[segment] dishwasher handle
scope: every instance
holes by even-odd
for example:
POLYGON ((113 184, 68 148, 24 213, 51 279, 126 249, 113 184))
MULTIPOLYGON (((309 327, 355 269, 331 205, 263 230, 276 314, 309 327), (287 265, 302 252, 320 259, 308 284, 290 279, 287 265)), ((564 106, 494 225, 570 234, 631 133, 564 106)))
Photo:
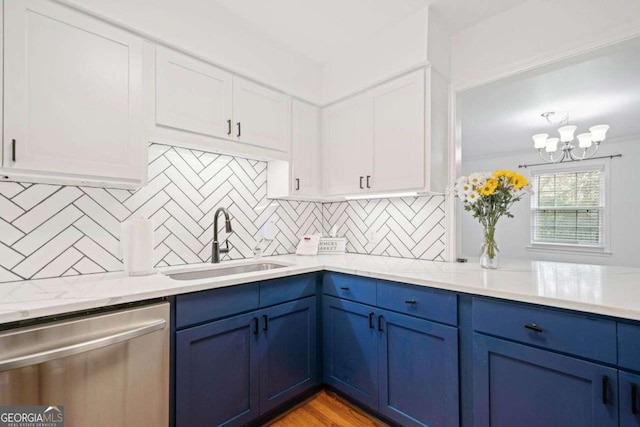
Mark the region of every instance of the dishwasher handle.
POLYGON ((27 366, 35 365, 93 350, 130 340, 165 328, 167 322, 163 319, 129 330, 99 338, 53 349, 21 356, 4 360, 0 359, 0 372, 27 366))

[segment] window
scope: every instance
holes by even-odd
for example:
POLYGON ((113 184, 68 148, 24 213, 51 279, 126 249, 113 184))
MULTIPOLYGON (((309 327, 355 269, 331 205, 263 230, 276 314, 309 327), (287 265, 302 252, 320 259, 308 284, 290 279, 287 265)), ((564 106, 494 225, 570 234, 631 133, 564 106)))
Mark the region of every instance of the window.
POLYGON ((533 173, 533 186, 534 194, 532 198, 531 239, 533 245, 557 245, 587 248, 604 248, 606 240, 605 235, 605 179, 604 166, 600 165, 592 168, 572 169, 549 171, 541 170, 533 173))

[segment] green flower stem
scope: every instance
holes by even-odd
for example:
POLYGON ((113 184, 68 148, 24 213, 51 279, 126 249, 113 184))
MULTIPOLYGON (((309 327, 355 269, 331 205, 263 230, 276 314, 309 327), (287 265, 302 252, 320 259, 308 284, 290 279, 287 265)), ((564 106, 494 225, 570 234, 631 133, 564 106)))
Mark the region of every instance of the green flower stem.
MULTIPOLYGON (((497 248, 495 240, 495 223, 491 225, 486 225, 484 229, 484 247, 486 250, 489 259, 493 260, 496 256, 497 248)), ((496 220, 497 223, 497 217, 496 220)))

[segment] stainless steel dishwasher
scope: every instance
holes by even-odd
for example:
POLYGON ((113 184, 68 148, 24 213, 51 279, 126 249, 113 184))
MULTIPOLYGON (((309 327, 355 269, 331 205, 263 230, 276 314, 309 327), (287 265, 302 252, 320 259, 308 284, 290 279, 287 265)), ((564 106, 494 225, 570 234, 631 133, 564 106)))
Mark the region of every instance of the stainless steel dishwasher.
POLYGON ((168 427, 169 408, 169 303, 158 303, 88 316, 12 329, 0 333, 0 405, 40 405, 63 406, 65 427, 96 427, 109 426, 168 427))

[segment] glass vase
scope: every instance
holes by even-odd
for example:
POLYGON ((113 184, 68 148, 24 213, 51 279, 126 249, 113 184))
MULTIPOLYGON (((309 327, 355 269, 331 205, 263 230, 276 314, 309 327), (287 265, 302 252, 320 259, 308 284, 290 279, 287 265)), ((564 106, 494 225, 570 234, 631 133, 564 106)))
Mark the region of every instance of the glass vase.
POLYGON ((481 247, 480 256, 480 267, 488 269, 497 269, 499 265, 499 250, 495 241, 495 225, 485 227, 484 232, 484 236, 483 243, 481 247))

